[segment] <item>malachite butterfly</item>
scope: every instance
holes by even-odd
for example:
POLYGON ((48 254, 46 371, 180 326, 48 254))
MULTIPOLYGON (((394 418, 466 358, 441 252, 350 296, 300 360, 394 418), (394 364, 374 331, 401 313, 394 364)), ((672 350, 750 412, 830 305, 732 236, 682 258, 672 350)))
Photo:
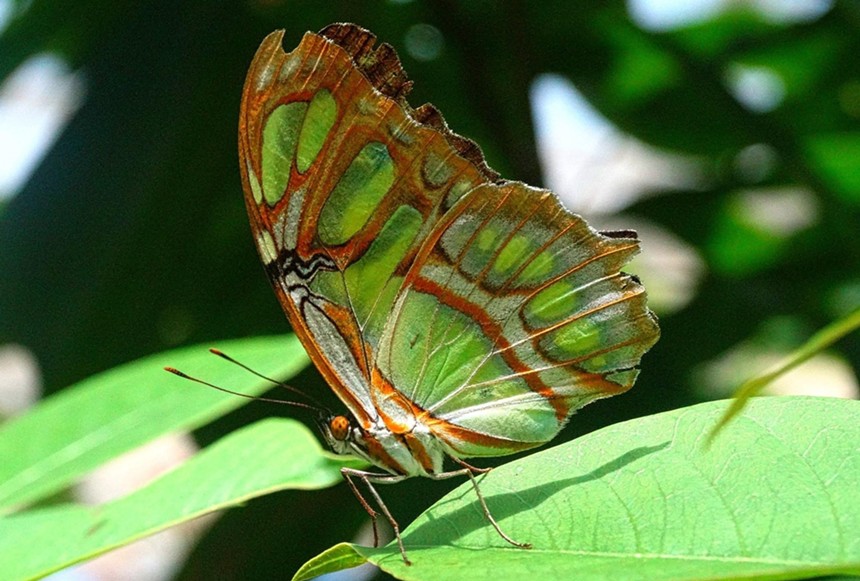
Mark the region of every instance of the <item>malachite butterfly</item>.
POLYGON ((485 162, 477 144, 450 131, 438 110, 428 104, 413 108, 404 100, 411 86, 394 50, 355 24, 332 24, 317 34, 307 33, 295 51, 284 53, 281 30, 264 39, 250 67, 244 88, 239 125, 239 152, 245 199, 257 248, 282 307, 305 348, 348 412, 326 416, 321 423, 325 439, 337 453, 355 455, 373 464, 381 473, 344 469, 344 476, 376 525, 375 513, 353 482, 363 481, 393 526, 404 561, 408 562, 397 525, 373 486, 419 475, 431 478, 470 477, 487 519, 508 542, 525 547, 503 533, 489 512, 473 474, 484 471, 466 464, 463 458, 499 456, 537 447, 553 439, 574 411, 592 401, 626 391, 634 384, 641 356, 657 341, 660 331, 638 280, 619 271, 640 248, 634 232, 599 232, 566 210, 552 192, 501 179, 485 162))

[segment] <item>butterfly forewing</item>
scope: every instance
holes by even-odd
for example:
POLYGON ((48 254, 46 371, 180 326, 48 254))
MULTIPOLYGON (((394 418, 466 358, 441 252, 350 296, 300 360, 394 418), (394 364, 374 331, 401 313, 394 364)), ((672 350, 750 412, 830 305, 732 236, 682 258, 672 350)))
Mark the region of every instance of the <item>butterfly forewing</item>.
POLYGON ((496 176, 483 164, 472 143, 450 133, 433 108, 411 109, 401 97, 409 88, 396 57, 387 44, 373 50, 374 36, 358 27, 340 26, 328 28, 328 36, 307 33, 297 49, 285 54, 281 46, 283 31, 266 37, 252 63, 245 86, 240 121, 240 155, 246 203, 260 254, 289 320, 332 387, 358 418, 366 420, 374 404, 367 390, 378 342, 403 281, 423 241, 430 235, 442 215, 466 192, 496 176))

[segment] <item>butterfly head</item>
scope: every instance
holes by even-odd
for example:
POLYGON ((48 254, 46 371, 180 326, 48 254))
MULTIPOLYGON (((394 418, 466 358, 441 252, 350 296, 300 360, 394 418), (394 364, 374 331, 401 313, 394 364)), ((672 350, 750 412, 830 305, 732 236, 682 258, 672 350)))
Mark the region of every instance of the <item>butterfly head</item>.
POLYGON ((326 442, 333 451, 338 454, 344 454, 361 455, 356 448, 360 448, 363 440, 361 436, 361 431, 355 420, 351 415, 324 413, 318 420, 318 424, 326 442))

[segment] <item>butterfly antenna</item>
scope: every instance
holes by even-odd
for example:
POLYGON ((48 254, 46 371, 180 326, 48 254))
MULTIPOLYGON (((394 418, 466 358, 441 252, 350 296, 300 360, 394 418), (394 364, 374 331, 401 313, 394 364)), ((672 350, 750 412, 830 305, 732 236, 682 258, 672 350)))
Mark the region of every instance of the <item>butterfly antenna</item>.
POLYGON ((218 386, 195 377, 190 376, 183 372, 171 367, 165 367, 164 370, 185 379, 192 381, 228 394, 254 400, 289 405, 310 410, 319 414, 323 412, 323 409, 305 403, 255 396, 250 395, 234 391, 218 386))
POLYGON ((297 388, 291 386, 280 381, 275 380, 260 373, 255 370, 231 357, 218 349, 210 347, 209 351, 213 354, 222 358, 242 368, 256 376, 305 398, 315 405, 320 409, 324 409, 324 406, 314 398, 297 388))

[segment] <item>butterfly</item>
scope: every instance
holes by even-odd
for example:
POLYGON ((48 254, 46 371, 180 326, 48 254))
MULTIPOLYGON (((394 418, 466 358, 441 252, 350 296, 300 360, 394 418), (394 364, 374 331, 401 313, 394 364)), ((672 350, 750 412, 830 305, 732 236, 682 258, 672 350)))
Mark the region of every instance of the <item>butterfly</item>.
POLYGON ((482 496, 475 475, 487 471, 467 463, 466 458, 501 456, 540 446, 554 438, 574 411, 594 400, 629 390, 637 375, 640 358, 658 339, 659 329, 639 280, 619 271, 640 248, 635 232, 599 232, 565 209, 553 193, 504 179, 487 165, 477 144, 451 131, 438 110, 428 103, 413 109, 404 98, 412 87, 393 48, 356 24, 332 24, 316 34, 308 32, 292 53, 282 50, 283 30, 266 36, 254 57, 244 86, 239 123, 239 155, 245 199, 256 246, 281 306, 312 360, 347 411, 323 416, 320 423, 325 440, 335 452, 363 458, 379 471, 342 468, 343 476, 372 519, 376 544, 376 514, 355 483, 363 483, 394 530, 402 558, 409 563, 397 523, 373 485, 419 476, 438 479, 460 476, 470 478, 484 514, 501 537, 515 546, 529 547, 503 533, 482 496))

